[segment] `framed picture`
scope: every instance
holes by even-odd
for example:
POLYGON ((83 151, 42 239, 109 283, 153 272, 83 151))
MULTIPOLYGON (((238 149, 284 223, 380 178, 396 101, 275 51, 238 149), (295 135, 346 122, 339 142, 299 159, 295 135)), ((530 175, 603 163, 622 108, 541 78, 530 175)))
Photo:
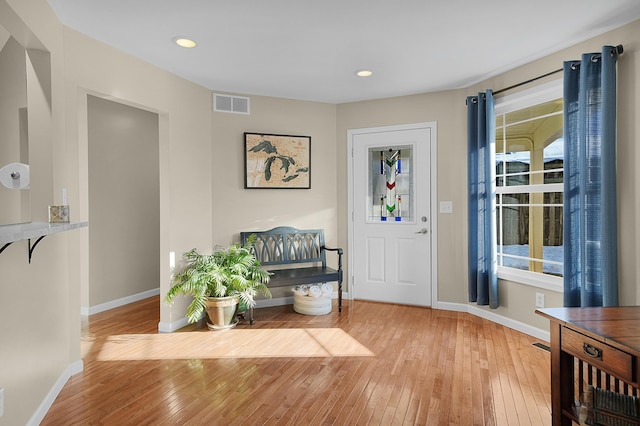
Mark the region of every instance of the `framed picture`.
POLYGON ((309 189, 311 184, 311 136, 300 136, 250 133, 246 132, 245 137, 245 188, 256 188, 260 189, 271 188, 300 189, 309 189))

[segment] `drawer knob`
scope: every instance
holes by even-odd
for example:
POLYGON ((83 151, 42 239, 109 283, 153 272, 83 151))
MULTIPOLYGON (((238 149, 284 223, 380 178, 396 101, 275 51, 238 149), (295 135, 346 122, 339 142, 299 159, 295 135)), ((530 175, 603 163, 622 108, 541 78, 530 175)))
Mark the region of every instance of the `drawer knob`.
POLYGON ((601 349, 587 343, 583 343, 583 352, 588 356, 602 360, 602 351, 601 349))

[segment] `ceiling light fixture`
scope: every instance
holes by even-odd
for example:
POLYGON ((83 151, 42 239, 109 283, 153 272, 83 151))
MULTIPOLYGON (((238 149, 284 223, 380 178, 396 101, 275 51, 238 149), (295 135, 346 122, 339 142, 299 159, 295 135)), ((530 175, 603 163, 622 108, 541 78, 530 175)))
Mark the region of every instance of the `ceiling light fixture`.
POLYGON ((369 70, 364 69, 362 70, 356 71, 356 75, 360 77, 368 77, 372 75, 373 73, 373 72, 369 70))
POLYGON ((185 37, 179 36, 181 37, 176 37, 175 36, 174 41, 178 46, 186 48, 192 48, 196 46, 196 42, 193 40, 185 37))

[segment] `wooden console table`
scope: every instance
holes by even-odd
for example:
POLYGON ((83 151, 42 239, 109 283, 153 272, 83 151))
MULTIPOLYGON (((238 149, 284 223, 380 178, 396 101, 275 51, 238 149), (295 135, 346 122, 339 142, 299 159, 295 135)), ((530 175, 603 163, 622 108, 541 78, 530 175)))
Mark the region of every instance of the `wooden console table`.
POLYGON ((552 416, 553 425, 571 425, 572 421, 578 422, 578 414, 575 409, 576 402, 589 385, 595 386, 624 394, 638 396, 640 385, 640 307, 584 308, 546 308, 535 311, 550 320, 552 416))

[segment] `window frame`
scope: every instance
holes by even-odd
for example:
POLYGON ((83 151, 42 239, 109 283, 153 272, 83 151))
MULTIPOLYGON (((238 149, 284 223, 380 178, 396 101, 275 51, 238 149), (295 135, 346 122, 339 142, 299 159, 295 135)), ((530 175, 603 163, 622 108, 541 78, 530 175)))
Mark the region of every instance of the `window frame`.
MULTIPOLYGON (((542 84, 532 88, 523 90, 516 93, 495 98, 494 112, 496 117, 506 113, 530 107, 564 97, 562 79, 558 79, 542 84)), ((563 277, 561 277, 503 266, 497 265, 497 274, 499 279, 532 286, 543 289, 559 292, 563 293, 563 277)), ((527 185, 527 188, 532 188, 537 190, 532 192, 557 192, 564 191, 563 184, 539 184, 527 185), (540 189, 544 189, 544 191, 536 191, 540 189)), ((493 183, 493 189, 497 190, 497 178, 493 183)), ((493 238, 497 238, 497 233, 493 238)), ((503 194, 507 191, 502 190, 503 194)))

